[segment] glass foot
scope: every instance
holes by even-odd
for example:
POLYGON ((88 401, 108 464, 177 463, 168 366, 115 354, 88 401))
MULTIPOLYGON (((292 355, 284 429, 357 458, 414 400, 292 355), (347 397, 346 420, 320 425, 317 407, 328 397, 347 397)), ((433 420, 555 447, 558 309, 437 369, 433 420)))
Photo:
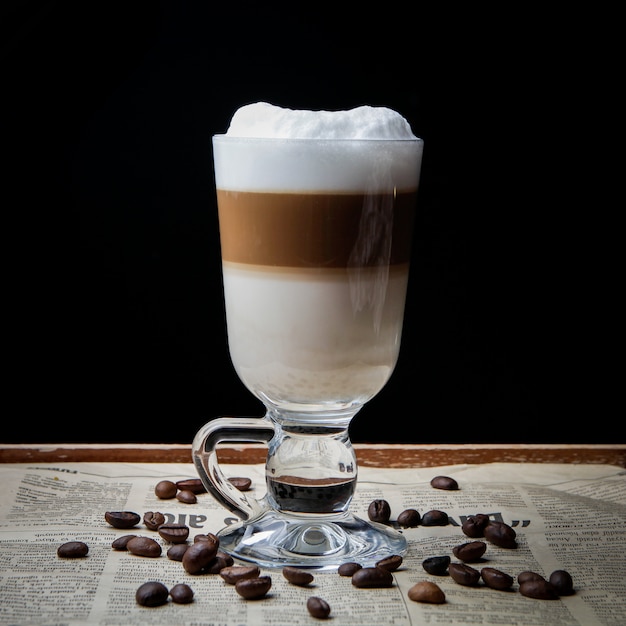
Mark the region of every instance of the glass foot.
POLYGON ((384 525, 363 520, 350 514, 337 517, 310 520, 269 511, 257 518, 226 527, 217 533, 220 540, 220 549, 237 559, 255 563, 263 567, 272 568, 288 566, 326 570, 335 569, 345 562, 356 562, 364 567, 373 566, 377 561, 392 555, 404 555, 407 547, 406 539, 400 532, 384 525))

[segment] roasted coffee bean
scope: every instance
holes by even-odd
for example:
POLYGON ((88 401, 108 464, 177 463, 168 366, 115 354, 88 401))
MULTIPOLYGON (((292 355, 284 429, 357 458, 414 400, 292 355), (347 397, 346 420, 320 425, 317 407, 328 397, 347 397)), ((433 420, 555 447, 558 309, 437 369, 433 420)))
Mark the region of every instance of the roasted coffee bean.
POLYGON ((176 499, 183 503, 188 504, 195 504, 197 501, 197 496, 193 491, 189 490, 180 490, 176 495, 176 499))
POLYGON ((208 541, 198 541, 189 546, 183 555, 182 562, 185 571, 190 574, 196 574, 202 572, 210 563, 217 554, 217 545, 208 541))
POLYGON ((363 567, 355 572, 352 576, 351 581, 354 586, 360 588, 371 588, 390 587, 393 583, 393 577, 392 573, 384 569, 377 567, 363 567))
POLYGON ((572 577, 566 570, 555 570, 550 574, 548 581, 555 588, 557 593, 561 596, 574 594, 573 583, 572 577))
POLYGON ((199 479, 188 479, 177 481, 176 484, 178 490, 183 491, 187 490, 191 491, 195 494, 205 493, 206 489, 203 484, 201 480, 199 479))
POLYGON ((232 565, 232 559, 230 563, 223 557, 218 554, 214 557, 204 569, 204 573, 209 574, 220 574, 221 570, 228 566, 232 565))
POLYGON ((216 556, 224 561, 226 566, 228 567, 234 565, 234 561, 233 557, 225 552, 218 550, 216 556))
POLYGON ((309 572, 305 570, 290 566, 284 566, 282 569, 282 573, 286 580, 295 585, 302 586, 307 585, 314 581, 314 576, 309 572))
POLYGON ((487 544, 482 541, 472 541, 453 547, 453 555, 460 560, 464 562, 472 562, 477 561, 482 557, 486 550, 487 544))
POLYGON ((517 580, 519 584, 529 581, 538 580, 544 581, 545 579, 541 574, 531 571, 523 571, 518 575, 517 580))
POLYGON ((225 582, 232 585, 237 583, 240 580, 252 578, 258 578, 260 575, 260 570, 258 566, 250 565, 251 566, 237 565, 233 565, 222 569, 219 574, 225 582))
POLYGON ((186 542, 189 535, 189 527, 183 524, 163 524, 158 527, 158 534, 165 540, 171 543, 182 543, 186 542))
POLYGON ((250 489, 252 482, 250 478, 244 477, 231 477, 227 480, 240 491, 247 491, 250 489))
POLYGON ((194 593, 190 586, 184 583, 178 583, 171 588, 169 592, 173 602, 180 604, 187 604, 193 601, 194 593))
POLYGON ((494 589, 503 590, 510 589, 512 586, 514 581, 513 577, 506 573, 491 567, 483 567, 481 570, 481 578, 487 586, 494 589))
POLYGON ((537 599, 554 600, 560 598, 554 586, 548 581, 544 579, 537 579, 535 580, 528 580, 520 584, 519 588, 519 592, 524 596, 537 599))
POLYGON ((151 581, 142 584, 137 590, 135 595, 137 603, 143 606, 150 607, 160 606, 166 603, 168 598, 169 592, 167 588, 163 583, 156 581, 151 581))
POLYGON ((160 526, 164 524, 166 520, 165 516, 159 512, 150 512, 145 512, 143 519, 144 524, 148 529, 153 530, 157 530, 160 526))
POLYGON ((272 586, 271 576, 262 576, 255 578, 249 578, 238 580, 235 584, 235 588, 238 594, 244 598, 250 600, 260 599, 266 595, 272 586))
POLYGON ((491 521, 484 527, 484 537, 491 543, 499 547, 512 549, 517 547, 516 536, 516 531, 506 523, 498 521, 491 521))
POLYGON ((198 534, 194 536, 194 542, 201 541, 208 541, 217 545, 219 545, 219 539, 216 534, 211 533, 207 533, 205 534, 198 534))
POLYGON ((81 541, 71 541, 64 543, 57 548, 57 555, 62 558, 81 558, 87 556, 89 549, 88 545, 81 541))
POLYGON ((445 555, 446 556, 441 556, 429 557, 422 562, 422 566, 427 573, 438 576, 443 576, 448 574, 448 567, 451 560, 449 556, 445 555))
POLYGON ((157 497, 161 499, 171 499, 175 497, 178 489, 176 485, 173 481, 167 480, 162 480, 156 484, 154 492, 157 497))
POLYGON ((129 535, 124 535, 117 538, 111 544, 113 549, 120 551, 127 550, 127 544, 129 540, 137 536, 133 534, 127 534, 129 535))
POLYGON ((406 528, 410 528, 417 527, 420 523, 421 519, 421 515, 417 510, 413 509, 406 509, 399 514, 397 518, 397 523, 402 527, 406 528))
POLYGON ((178 561, 182 561, 183 556, 190 544, 184 543, 174 544, 168 548, 167 553, 167 557, 171 560, 178 561))
POLYGON ((330 607, 327 602, 323 599, 319 597, 315 596, 310 596, 307 600, 306 606, 308 611, 311 616, 320 619, 325 619, 329 617, 331 611, 330 607))
POLYGON ((446 476, 436 476, 430 481, 430 485, 434 488, 445 490, 458 490, 459 486, 457 481, 453 478, 446 476))
POLYGON ((341 576, 346 576, 350 577, 358 570, 362 568, 361 564, 354 562, 348 562, 344 563, 338 567, 338 574, 341 576))
POLYGON ((416 602, 440 604, 445 602, 445 594, 438 585, 429 581, 420 581, 411 587, 408 592, 409 599, 416 602))
POLYGON ((488 516, 483 514, 469 515, 464 521, 461 528, 463 533, 470 538, 480 538, 484 536, 484 528, 490 521, 488 516))
POLYGON ((391 512, 389 503, 383 499, 375 499, 370 504, 368 508, 368 517, 372 522, 387 523, 390 518, 391 512))
POLYGON ((160 556, 162 552, 162 548, 160 544, 152 538, 137 536, 129 540, 126 545, 128 551, 134 555, 155 558, 160 556))
POLYGON ((421 524, 424 526, 443 526, 449 524, 449 518, 447 513, 443 511, 439 510, 430 510, 422 515, 421 524))
POLYGON ((112 526, 119 529, 127 529, 136 526, 141 520, 140 515, 134 512, 128 511, 111 511, 109 512, 105 512, 105 520, 112 526))
POLYGON ((399 555, 392 555, 383 559, 382 559, 375 563, 375 566, 386 570, 390 572, 396 571, 400 566, 403 562, 403 557, 399 555))
POLYGON ((477 584, 480 578, 480 572, 476 569, 465 564, 453 563, 449 563, 448 570, 449 574, 453 580, 459 584, 467 586, 472 586, 477 584))

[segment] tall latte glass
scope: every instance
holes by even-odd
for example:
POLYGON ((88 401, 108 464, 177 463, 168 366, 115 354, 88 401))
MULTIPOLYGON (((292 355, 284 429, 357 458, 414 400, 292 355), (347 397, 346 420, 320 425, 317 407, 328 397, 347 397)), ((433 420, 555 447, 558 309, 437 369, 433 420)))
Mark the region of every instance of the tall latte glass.
POLYGON ((242 521, 219 531, 220 548, 238 558, 268 567, 291 566, 331 569, 348 560, 366 564, 406 550, 405 538, 392 528, 360 519, 348 510, 357 482, 357 462, 348 434, 348 425, 364 404, 382 389, 394 370, 399 351, 408 278, 412 231, 423 144, 419 138, 388 139, 239 137, 226 134, 213 137, 214 167, 217 193, 228 340, 233 366, 245 385, 267 407, 265 416, 257 418, 218 418, 206 423, 193 440, 193 459, 207 489, 242 521), (266 493, 262 499, 250 498, 227 482, 216 457, 219 442, 267 442, 266 493))

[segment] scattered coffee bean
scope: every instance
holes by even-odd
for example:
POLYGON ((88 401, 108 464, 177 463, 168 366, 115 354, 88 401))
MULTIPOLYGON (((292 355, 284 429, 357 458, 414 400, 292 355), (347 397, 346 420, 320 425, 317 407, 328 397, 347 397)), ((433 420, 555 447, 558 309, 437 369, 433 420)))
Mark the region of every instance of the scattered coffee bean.
POLYGON ((523 596, 538 599, 552 600, 560 598, 554 587, 550 582, 544 579, 536 579, 534 580, 528 580, 520 584, 519 591, 523 596))
POLYGON ((383 559, 382 559, 375 563, 375 566, 386 570, 390 572, 396 571, 400 566, 403 562, 403 557, 399 555, 392 555, 383 559))
POLYGON ((513 577, 506 573, 491 567, 483 567, 481 570, 481 577, 486 585, 491 588, 499 590, 503 590, 510 589, 512 586, 514 581, 513 577))
POLYGON ((390 505, 385 499, 375 499, 370 504, 368 508, 368 516, 370 520, 374 522, 385 523, 389 521, 391 514, 390 505))
POLYGON ((81 541, 71 541, 64 543, 57 548, 57 555, 62 558, 81 558, 87 556, 89 549, 88 545, 81 541))
POLYGON ((227 480, 240 491, 248 491, 251 487, 252 482, 250 478, 244 477, 231 477, 227 480))
POLYGON ((384 569, 377 567, 363 567, 355 572, 352 576, 351 581, 354 586, 360 588, 372 588, 389 587, 393 585, 393 577, 392 573, 384 569))
POLYGON ((331 611, 330 607, 327 602, 323 599, 319 597, 315 596, 310 596, 307 600, 306 606, 308 611, 311 616, 320 619, 325 619, 329 617, 331 611))
POLYGON ((183 566, 186 572, 190 574, 196 574, 202 572, 211 562, 217 553, 218 546, 212 542, 206 541, 199 541, 190 545, 184 553, 182 559, 183 566))
POLYGON ((137 590, 135 595, 137 603, 143 606, 150 607, 160 606, 166 603, 168 598, 169 592, 167 588, 163 583, 155 581, 150 581, 142 584, 137 590))
POLYGON ((350 577, 358 570, 362 568, 361 564, 354 562, 348 562, 344 563, 338 567, 338 574, 341 576, 346 576, 350 577))
POLYGON ((519 584, 529 581, 538 580, 542 581, 546 579, 538 573, 531 571, 523 571, 518 575, 517 580, 519 584))
POLYGON ((109 511, 105 513, 105 520, 112 526, 119 529, 127 529, 136 526, 141 520, 140 515, 134 512, 126 511, 109 511))
POLYGON ((472 541, 453 547, 453 555, 460 560, 464 562, 473 562, 477 561, 482 557, 486 550, 487 544, 482 541, 472 541))
POLYGON ((446 476, 436 476, 430 481, 430 485, 434 488, 444 490, 458 490, 459 486, 457 481, 454 478, 446 476))
POLYGON ((178 544, 174 544, 168 548, 167 553, 167 557, 171 560, 178 561, 182 561, 183 556, 190 544, 183 543, 178 544))
POLYGON ((438 585, 429 581, 420 581, 411 587, 408 592, 409 599, 416 602, 440 604, 445 602, 445 594, 438 585))
POLYGON ((177 524, 174 523, 170 524, 163 524, 158 527, 158 534, 165 540, 171 543, 183 543, 187 541, 189 534, 189 527, 183 524, 177 524))
POLYGON ((555 588, 557 593, 561 596, 574 594, 573 581, 572 577, 566 570, 554 570, 549 577, 548 581, 555 588))
POLYGON ((197 501, 197 496, 193 491, 189 490, 180 490, 176 495, 176 499, 183 503, 188 504, 195 504, 197 501))
POLYGON ((204 534, 198 534, 194 536, 194 542, 201 541, 208 541, 219 545, 219 539, 215 534, 211 533, 208 533, 204 534))
POLYGON ((422 515, 421 524, 424 526, 443 526, 449 524, 449 518, 447 513, 443 511, 439 510, 430 510, 422 515))
POLYGON ((144 514, 143 520, 144 524, 148 529, 153 530, 157 530, 161 525, 165 523, 166 519, 162 513, 158 512, 153 512, 149 511, 144 514))
POLYGON ((190 586, 184 583, 178 583, 171 588, 169 592, 173 602, 180 604, 187 604, 193 601, 194 593, 190 586))
POLYGON ((170 499, 174 498, 176 494, 178 489, 176 485, 173 481, 167 480, 161 480, 155 487, 154 492, 157 497, 161 499, 170 499))
POLYGON ((176 486, 178 490, 183 491, 187 490, 191 491, 195 494, 205 493, 206 489, 203 484, 199 478, 197 479, 189 479, 181 480, 176 482, 176 486))
POLYGON ((148 537, 136 536, 129 540, 126 545, 128 551, 134 555, 153 558, 159 557, 161 555, 162 551, 161 545, 153 539, 148 537))
POLYGON ((417 527, 420 523, 421 519, 421 515, 417 510, 413 509, 407 509, 398 514, 397 521, 400 526, 406 528, 410 528, 417 527))
POLYGON ((302 586, 308 585, 314 580, 314 576, 309 572, 305 570, 294 567, 288 566, 284 566, 282 569, 282 573, 286 580, 295 585, 302 586))
POLYGON ((225 552, 218 550, 216 557, 222 559, 227 567, 234 565, 234 561, 233 557, 229 554, 225 552))
POLYGON ((218 553, 208 564, 204 569, 204 573, 209 574, 218 574, 226 567, 230 566, 232 563, 232 558, 230 564, 227 559, 222 556, 218 553))
POLYGON ((451 560, 449 556, 445 555, 446 556, 441 556, 429 557, 422 562, 422 566, 427 573, 438 576, 443 576, 448 574, 448 567, 451 560))
POLYGON ((249 578, 238 580, 235 584, 235 588, 238 594, 244 598, 250 600, 254 600, 262 598, 267 594, 271 587, 272 582, 270 576, 263 576, 255 578, 249 578))
POLYGON ((127 550, 127 545, 128 541, 137 536, 133 534, 127 534, 129 535, 124 535, 117 538, 113 541, 111 545, 114 550, 118 550, 120 551, 127 550))
POLYGON ((245 579, 256 578, 260 577, 260 570, 258 566, 250 565, 251 566, 237 565, 233 565, 222 569, 219 574, 225 582, 232 585, 237 583, 237 581, 245 579))
POLYGON ((472 586, 477 584, 480 578, 480 572, 476 569, 466 564, 450 563, 448 570, 449 574, 453 580, 459 584, 466 586, 472 586))
POLYGON ((463 522, 461 528, 463 533, 470 538, 480 538, 484 536, 484 528, 489 522, 489 516, 483 514, 469 515, 463 522))
POLYGON ((497 521, 491 521, 484 527, 484 536, 490 543, 503 548, 517 548, 516 535, 516 531, 509 525, 503 522, 497 521))

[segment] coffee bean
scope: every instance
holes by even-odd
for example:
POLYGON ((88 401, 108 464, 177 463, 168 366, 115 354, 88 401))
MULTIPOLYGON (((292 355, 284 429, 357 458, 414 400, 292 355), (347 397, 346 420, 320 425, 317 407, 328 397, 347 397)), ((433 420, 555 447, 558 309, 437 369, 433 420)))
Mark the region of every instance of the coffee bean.
POLYGON ((173 602, 180 604, 187 604, 193 601, 194 593, 190 586, 184 583, 178 583, 171 588, 169 592, 173 602))
POLYGON ((111 544, 113 549, 120 551, 127 550, 127 544, 133 537, 137 536, 133 534, 127 534, 129 535, 124 535, 117 538, 111 544))
POLYGON ((315 596, 310 596, 307 600, 306 606, 308 611, 311 616, 320 619, 325 619, 329 617, 331 611, 330 607, 327 602, 323 599, 319 597, 315 596))
POLYGON ((351 577, 356 571, 362 568, 361 564, 354 562, 349 562, 341 564, 338 568, 338 574, 341 576, 347 576, 351 577))
POLYGON ((228 567, 234 565, 234 561, 233 557, 229 554, 220 550, 219 549, 216 555, 216 556, 224 561, 226 566, 228 567))
POLYGON ((128 551, 134 555, 155 558, 160 556, 162 552, 161 546, 158 542, 151 538, 139 536, 136 536, 129 540, 126 545, 128 551))
POLYGON ((447 513, 443 511, 437 510, 430 510, 422 515, 421 524, 424 526, 443 526, 449 524, 449 518, 447 513))
POLYGON ((154 492, 157 497, 161 499, 170 499, 174 498, 176 494, 178 489, 176 485, 173 481, 167 480, 161 480, 155 487, 154 492))
POLYGON ((126 529, 137 525, 141 519, 140 515, 134 512, 126 511, 109 511, 105 513, 105 520, 112 526, 119 529, 126 529))
POLYGON ((519 585, 519 592, 524 596, 537 599, 554 600, 560 598, 555 588, 550 582, 544 579, 540 580, 528 580, 519 585))
POLYGON ((482 541, 472 541, 453 547, 453 555, 463 562, 472 562, 477 561, 482 557, 486 550, 487 544, 482 541))
POLYGON ((178 561, 182 561, 183 556, 190 544, 183 543, 178 544, 174 544, 168 548, 167 553, 167 557, 171 560, 178 561))
POLYGON ((510 589, 512 586, 514 581, 513 577, 506 573, 491 567, 483 567, 481 570, 481 577, 487 586, 494 589, 503 590, 510 589))
POLYGON ((461 528, 463 533, 470 538, 479 538, 484 536, 484 528, 490 521, 488 516, 483 514, 469 515, 463 522, 461 528))
POLYGON ((187 489, 179 491, 176 495, 176 499, 183 503, 188 504, 195 504, 197 501, 197 495, 192 491, 187 489))
POLYGON ((144 524, 148 529, 153 530, 157 530, 161 525, 165 523, 166 519, 162 513, 158 512, 153 512, 149 511, 144 514, 143 520, 144 524))
POLYGON ((383 559, 382 559, 375 563, 375 566, 386 570, 390 572, 396 571, 399 568, 403 561, 403 557, 399 555, 392 555, 383 559))
POLYGON ((416 602, 440 604, 445 602, 445 594, 438 585, 429 581, 420 581, 411 587, 408 592, 409 599, 416 602))
POLYGON ((271 576, 261 576, 261 577, 241 579, 235 583, 235 588, 238 594, 244 598, 250 600, 260 599, 266 595, 272 586, 271 576))
POLYGON ((204 573, 209 574, 218 574, 226 567, 230 566, 232 563, 232 558, 230 564, 227 559, 222 556, 218 553, 208 564, 204 569, 204 573))
POLYGON ((368 508, 368 517, 372 522, 387 523, 390 518, 391 512, 389 503, 383 499, 375 499, 370 504, 368 508))
POLYGON ((449 574, 456 583, 466 586, 472 586, 477 584, 480 578, 480 572, 476 569, 465 564, 454 563, 450 563, 448 570, 449 574))
POLYGON ((523 571, 518 575, 517 580, 519 584, 529 581, 538 580, 542 581, 546 579, 538 573, 531 571, 523 571))
POLYGON ((555 588, 557 593, 561 596, 574 594, 573 583, 572 577, 566 570, 555 570, 550 574, 548 581, 555 588))
POLYGON ((413 509, 407 509, 398 514, 397 521, 400 526, 406 528, 410 528, 417 527, 420 523, 421 519, 421 515, 417 510, 413 509))
POLYGON ((206 488, 202 482, 199 478, 197 479, 189 479, 181 480, 176 482, 176 486, 178 490, 183 491, 187 490, 191 491, 195 494, 206 493, 206 488))
POLYGON ((190 574, 196 574, 202 572, 209 564, 217 554, 218 546, 212 542, 206 541, 198 541, 189 546, 183 555, 182 562, 185 571, 190 574))
POLYGON ((447 476, 436 476, 430 481, 430 485, 434 488, 445 490, 458 490, 459 486, 455 479, 447 476))
POLYGON ((189 534, 189 527, 183 524, 163 524, 158 527, 158 534, 165 540, 174 544, 186 542, 189 534))
POLYGON ((222 569, 219 574, 227 584, 235 584, 240 580, 252 578, 258 578, 260 575, 260 570, 258 566, 250 565, 252 566, 234 565, 222 569))
POLYGON ((506 523, 498 521, 491 521, 484 527, 484 536, 490 543, 503 548, 517 548, 516 537, 516 531, 506 523))
POLYGON ((143 606, 152 607, 163 605, 167 602, 169 592, 167 588, 163 583, 155 581, 151 581, 142 584, 137 590, 135 595, 137 603, 143 606))
POLYGON ((451 560, 449 556, 445 555, 446 556, 441 556, 429 557, 422 562, 422 566, 427 573, 438 576, 443 576, 448 574, 448 567, 451 560))
POLYGON ((393 585, 393 577, 392 573, 384 569, 377 567, 363 567, 355 572, 352 576, 351 581, 354 586, 360 588, 372 588, 389 587, 393 585))
POLYGON ((250 478, 244 477, 232 477, 227 480, 240 491, 247 491, 250 489, 252 482, 250 478))
POLYGON ((288 566, 284 566, 282 569, 282 573, 286 580, 295 585, 302 586, 308 585, 314 580, 314 576, 309 572, 305 570, 294 567, 288 566))
POLYGON ((57 548, 57 555, 62 558, 81 558, 87 556, 89 549, 88 545, 81 541, 71 541, 64 543, 57 548))

